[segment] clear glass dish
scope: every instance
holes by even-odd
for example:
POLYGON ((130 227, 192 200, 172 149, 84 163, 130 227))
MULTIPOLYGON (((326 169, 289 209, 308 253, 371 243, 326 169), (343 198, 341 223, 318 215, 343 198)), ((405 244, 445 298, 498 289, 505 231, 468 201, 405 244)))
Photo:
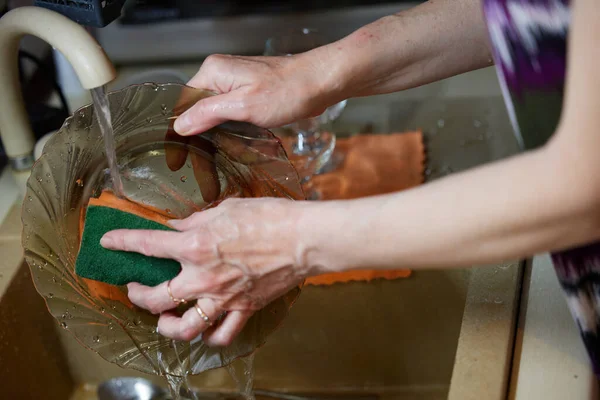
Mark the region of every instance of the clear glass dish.
MULTIPOLYGON (((156 333, 157 316, 135 306, 128 300, 127 289, 81 278, 74 273, 80 242, 80 219, 90 198, 110 186, 103 141, 92 106, 88 105, 75 112, 48 142, 29 179, 22 211, 24 251, 36 288, 44 298, 51 313, 81 344, 120 366, 145 372, 181 376, 228 365, 237 358, 254 352, 282 322, 301 289, 296 288, 255 314, 232 345, 225 348, 207 348, 200 339, 190 343, 170 341, 156 333)), ((161 209, 178 219, 213 206, 228 197, 283 197, 302 200, 303 196, 298 177, 279 141, 267 130, 243 123, 227 123, 194 138, 181 138, 173 132, 172 125, 176 116, 210 93, 177 84, 144 84, 129 87, 109 94, 117 157, 126 196, 132 200, 161 209)))

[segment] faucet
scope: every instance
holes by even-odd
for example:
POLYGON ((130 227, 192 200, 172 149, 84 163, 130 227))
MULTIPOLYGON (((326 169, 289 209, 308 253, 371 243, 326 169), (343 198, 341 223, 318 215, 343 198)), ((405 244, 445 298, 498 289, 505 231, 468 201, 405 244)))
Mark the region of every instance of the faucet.
POLYGON ((35 140, 24 105, 20 86, 17 60, 20 40, 25 35, 34 35, 47 42, 63 54, 72 65, 84 89, 92 89, 110 83, 116 76, 115 68, 99 44, 83 27, 57 12, 37 7, 20 7, 6 13, 0 20, 0 136, 14 174, 23 191, 25 187, 25 183, 28 178, 34 161, 33 152, 35 140))

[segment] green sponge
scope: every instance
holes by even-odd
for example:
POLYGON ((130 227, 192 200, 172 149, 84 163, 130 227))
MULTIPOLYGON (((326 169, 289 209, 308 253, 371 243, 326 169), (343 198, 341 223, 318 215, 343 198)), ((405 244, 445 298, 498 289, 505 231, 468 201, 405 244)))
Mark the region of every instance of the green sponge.
POLYGON ((145 256, 138 253, 108 250, 100 246, 100 239, 105 233, 117 229, 144 229, 173 230, 159 223, 113 208, 101 206, 90 205, 87 209, 83 234, 80 249, 76 263, 75 273, 82 277, 115 285, 124 285, 131 282, 136 282, 148 286, 154 286, 174 278, 181 270, 180 263, 173 260, 145 256))

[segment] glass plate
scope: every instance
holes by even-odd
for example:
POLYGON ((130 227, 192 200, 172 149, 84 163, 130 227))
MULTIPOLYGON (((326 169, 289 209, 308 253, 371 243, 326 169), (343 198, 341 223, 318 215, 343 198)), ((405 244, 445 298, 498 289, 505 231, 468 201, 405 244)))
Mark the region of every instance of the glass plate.
MULTIPOLYGON (((237 358, 254 352, 280 324, 300 292, 300 288, 295 288, 254 315, 232 345, 225 348, 208 348, 200 339, 190 343, 170 341, 156 333, 157 317, 135 306, 128 300, 127 289, 81 278, 73 272, 80 242, 80 218, 90 198, 110 186, 103 141, 92 106, 88 105, 75 112, 48 142, 29 179, 22 211, 24 250, 36 288, 45 299, 49 310, 63 328, 71 332, 81 344, 113 363, 144 372, 182 376, 228 365, 237 358)), ((199 100, 212 94, 177 84, 144 84, 132 86, 109 94, 118 160, 126 197, 161 209, 178 219, 213 206, 228 197, 282 197, 301 200, 303 196, 297 175, 278 140, 267 130, 245 123, 226 123, 194 138, 182 138, 172 131, 173 119, 199 100)))

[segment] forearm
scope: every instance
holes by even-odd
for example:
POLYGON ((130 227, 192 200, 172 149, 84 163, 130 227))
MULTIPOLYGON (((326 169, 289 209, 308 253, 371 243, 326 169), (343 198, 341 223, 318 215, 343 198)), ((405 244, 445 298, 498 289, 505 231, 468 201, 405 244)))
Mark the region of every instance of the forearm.
POLYGON ((314 237, 310 261, 315 271, 331 270, 335 271, 358 268, 422 268, 463 267, 521 258, 545 251, 563 249, 600 238, 599 201, 598 179, 591 173, 577 167, 565 168, 549 150, 544 149, 442 179, 415 189, 395 194, 345 202, 323 203, 315 213, 313 224, 314 237))
POLYGON ((342 40, 314 51, 312 56, 321 63, 330 78, 324 90, 341 98, 346 98, 393 92, 421 85, 471 70, 491 65, 492 61, 488 43, 488 38, 480 0, 430 0, 428 2, 392 16, 385 17, 358 30, 342 40))

